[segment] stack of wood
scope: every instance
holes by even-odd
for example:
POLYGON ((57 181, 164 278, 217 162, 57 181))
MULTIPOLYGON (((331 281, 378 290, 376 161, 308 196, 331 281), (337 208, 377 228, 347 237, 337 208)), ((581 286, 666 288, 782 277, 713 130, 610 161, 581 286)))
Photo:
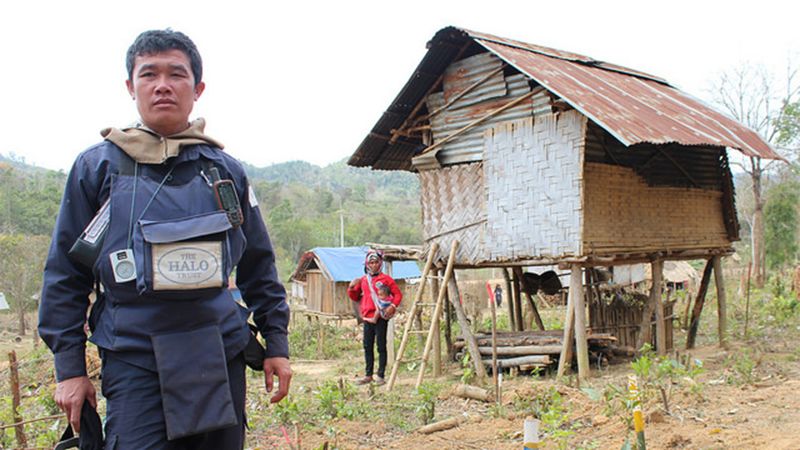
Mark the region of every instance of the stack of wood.
MULTIPOLYGON (((542 331, 537 330, 519 332, 497 332, 497 361, 499 369, 515 367, 521 370, 532 370, 536 368, 545 368, 556 364, 562 349, 563 331, 559 330, 542 331)), ((633 356, 629 349, 619 348, 615 345, 616 338, 608 333, 593 333, 587 332, 590 361, 597 361, 610 362, 615 357, 633 356)), ((477 333, 475 337, 484 364, 488 367, 492 367, 492 338, 491 333, 477 333)), ((456 349, 456 357, 460 359, 464 352, 465 343, 462 337, 458 337, 454 345, 456 349)))

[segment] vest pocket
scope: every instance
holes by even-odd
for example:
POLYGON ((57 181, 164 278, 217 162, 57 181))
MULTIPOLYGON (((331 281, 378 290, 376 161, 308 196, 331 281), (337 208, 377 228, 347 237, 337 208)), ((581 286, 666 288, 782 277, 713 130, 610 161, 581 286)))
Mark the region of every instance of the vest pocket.
POLYGON ((209 290, 214 292, 225 286, 233 265, 228 232, 232 227, 224 210, 184 218, 161 221, 140 220, 134 238, 137 272, 136 286, 139 295, 152 295, 156 297, 170 297, 172 293, 182 298, 187 291, 198 291, 209 290))

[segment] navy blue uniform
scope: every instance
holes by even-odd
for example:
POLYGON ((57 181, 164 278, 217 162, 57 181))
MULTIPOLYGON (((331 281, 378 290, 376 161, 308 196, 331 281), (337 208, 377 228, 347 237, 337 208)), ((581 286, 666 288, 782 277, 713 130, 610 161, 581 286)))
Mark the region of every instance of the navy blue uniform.
MULTIPOLYGON (((242 429, 244 383, 241 353, 250 338, 245 318, 250 313, 266 342, 266 357, 288 357, 287 326, 290 312, 276 271, 274 254, 261 214, 251 200, 247 178, 239 162, 217 148, 202 143, 184 147, 178 156, 160 164, 135 164, 114 144, 106 140, 79 154, 68 178, 45 269, 39 324, 40 335, 54 353, 57 381, 85 375, 85 325, 90 293, 97 279, 103 290, 93 307, 88 321, 92 330, 91 341, 99 347, 104 360, 104 392, 110 404, 106 438, 111 442, 138 418, 111 418, 112 412, 128 409, 121 399, 136 397, 129 392, 117 394, 118 402, 106 394, 106 385, 128 385, 150 372, 150 380, 139 383, 142 388, 156 380, 164 397, 162 408, 167 414, 167 429, 145 432, 182 437, 187 430, 212 430, 224 424, 212 418, 193 417, 194 424, 170 422, 170 414, 193 414, 193 409, 213 411, 215 407, 237 429, 242 429), (186 247, 209 245, 218 250, 207 260, 219 266, 205 272, 210 274, 202 288, 184 291, 177 277, 165 289, 157 277, 162 265, 170 270, 194 270, 193 261, 168 260, 173 242, 186 247), (110 198, 110 225, 99 256, 92 268, 85 267, 68 256, 69 249, 100 208, 110 198), (222 178, 233 180, 245 220, 240 227, 233 227, 218 205, 209 182, 209 167, 217 167, 222 178), (132 248, 136 264, 137 280, 116 283, 108 254, 132 248), (235 303, 227 287, 227 277, 234 270, 247 310, 235 303)), ((181 447, 135 446, 129 448, 177 448, 181 447)), ((159 396, 159 389, 150 388, 152 395, 159 396)))

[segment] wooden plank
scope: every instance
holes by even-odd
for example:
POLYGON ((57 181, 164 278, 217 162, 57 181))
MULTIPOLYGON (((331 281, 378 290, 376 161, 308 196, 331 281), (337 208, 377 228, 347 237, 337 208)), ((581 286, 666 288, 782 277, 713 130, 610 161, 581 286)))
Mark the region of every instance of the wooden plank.
POLYGON ((696 336, 699 326, 699 322, 711 276, 711 272, 713 268, 713 262, 710 258, 706 263, 700 285, 694 305, 687 338, 686 349, 692 349, 695 345, 696 336))

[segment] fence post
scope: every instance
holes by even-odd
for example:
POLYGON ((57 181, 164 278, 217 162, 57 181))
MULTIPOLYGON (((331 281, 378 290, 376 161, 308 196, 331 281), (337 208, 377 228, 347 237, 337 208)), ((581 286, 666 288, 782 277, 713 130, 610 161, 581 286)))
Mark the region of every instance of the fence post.
POLYGON ((23 419, 19 411, 20 407, 20 392, 18 367, 15 351, 9 352, 10 383, 12 394, 12 406, 13 410, 12 414, 14 422, 20 424, 15 427, 15 434, 18 445, 21 449, 27 447, 27 440, 24 431, 24 425, 20 423, 23 419))

